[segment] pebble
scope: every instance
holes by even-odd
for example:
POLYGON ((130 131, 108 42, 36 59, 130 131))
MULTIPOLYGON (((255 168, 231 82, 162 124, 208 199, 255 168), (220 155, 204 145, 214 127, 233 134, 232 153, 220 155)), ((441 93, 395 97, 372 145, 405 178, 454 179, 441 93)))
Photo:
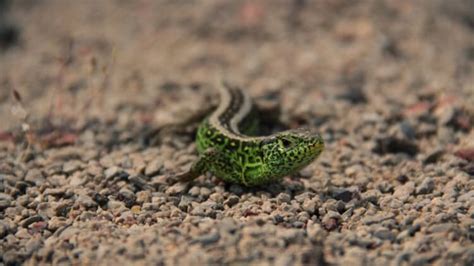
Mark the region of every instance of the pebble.
POLYGON ((378 238, 384 240, 394 241, 395 239, 395 234, 390 230, 386 228, 383 227, 379 227, 374 231, 373 235, 378 238))
POLYGON ((97 206, 97 204, 90 196, 86 195, 79 195, 76 200, 77 203, 81 206, 85 207, 86 209, 93 208, 97 206))
POLYGON ((411 181, 409 181, 403 185, 395 188, 395 190, 393 194, 394 197, 404 202, 408 200, 408 199, 415 191, 415 183, 411 181))
POLYGON ((151 193, 148 191, 138 191, 136 195, 136 201, 139 203, 143 203, 152 201, 151 200, 151 193))
POLYGON ((353 199, 354 193, 348 190, 344 189, 340 190, 338 190, 338 191, 334 193, 334 198, 338 200, 341 200, 345 202, 348 202, 353 199))
POLYGON ((310 214, 314 213, 316 209, 316 203, 315 201, 310 199, 306 199, 303 203, 302 206, 303 210, 307 211, 310 214))
POLYGON ((20 225, 25 228, 34 223, 39 221, 43 221, 43 217, 38 215, 33 215, 35 216, 31 216, 25 219, 20 222, 20 225))
POLYGON ((48 230, 53 231, 53 232, 59 229, 60 228, 65 226, 69 224, 67 220, 65 218, 61 217, 52 217, 48 222, 48 230))
POLYGON ((84 185, 87 181, 87 178, 86 178, 78 172, 76 172, 72 174, 72 175, 69 179, 69 183, 72 187, 76 187, 84 185))
POLYGON ((196 197, 200 195, 200 191, 201 191, 199 187, 195 186, 193 186, 188 192, 190 195, 196 197))
POLYGON ((66 190, 65 186, 60 188, 47 188, 43 193, 43 195, 61 196, 65 194, 66 190))
POLYGON ((435 184, 433 179, 429 177, 426 177, 422 182, 421 184, 416 187, 416 194, 420 195, 421 194, 427 194, 432 192, 435 187, 435 184))
MULTIPOLYGON (((126 209, 125 204, 123 202, 114 200, 109 200, 107 204, 107 208, 112 211, 115 212, 117 212, 126 209)), ((144 207, 145 209, 145 206, 144 207)))
POLYGON ((192 211, 191 209, 191 214, 194 215, 200 216, 207 217, 215 218, 216 214, 216 210, 217 206, 216 203, 207 201, 195 206, 194 205, 192 211))
POLYGON ((445 154, 445 150, 442 148, 437 148, 433 150, 432 150, 429 152, 427 154, 422 160, 423 164, 431 164, 435 163, 439 160, 440 160, 443 155, 445 154))
POLYGON ((277 197, 277 201, 279 204, 284 203, 289 203, 291 199, 290 195, 289 195, 286 193, 279 193, 277 197))
POLYGON ((43 175, 42 171, 41 171, 37 169, 30 169, 32 170, 28 170, 24 180, 35 184, 38 186, 44 183, 46 180, 43 175))
POLYGON ((110 179, 116 176, 120 173, 120 168, 116 166, 114 166, 107 168, 104 172, 104 174, 106 179, 110 179))
POLYGON ((69 161, 65 162, 62 168, 62 171, 67 174, 69 175, 76 171, 80 170, 82 167, 82 162, 77 160, 71 160, 73 161, 69 161))
POLYGON ((392 214, 385 214, 381 213, 383 214, 377 214, 370 216, 366 216, 366 217, 362 219, 362 222, 367 225, 376 224, 380 223, 387 220, 391 219, 395 216, 392 214))
POLYGON ((145 175, 150 177, 159 173, 163 166, 163 160, 160 158, 155 158, 155 159, 148 163, 145 169, 145 175))
POLYGON ((194 200, 190 197, 186 196, 182 196, 178 205, 178 209, 179 207, 182 211, 187 212, 189 207, 193 201, 194 200))
POLYGON ((205 187, 201 187, 200 190, 199 194, 204 197, 208 197, 212 192, 209 188, 205 187))
POLYGON ((119 192, 119 196, 120 200, 124 201, 127 207, 131 207, 135 202, 136 198, 135 194, 130 190, 126 188, 122 188, 119 192))
POLYGON ((216 231, 203 235, 199 236, 191 240, 190 244, 197 243, 199 243, 203 245, 208 245, 217 242, 220 238, 220 234, 216 231))
POLYGON ((443 223, 439 224, 435 224, 429 227, 428 227, 427 231, 431 233, 445 233, 449 231, 458 231, 458 227, 456 224, 450 223, 443 223))
POLYGON ((187 183, 183 183, 179 182, 171 186, 166 189, 166 194, 173 195, 179 194, 184 192, 189 186, 189 184, 187 183))
POLYGON ((5 237, 9 230, 9 229, 8 225, 2 222, 0 222, 0 238, 1 238, 5 237))
POLYGON ((239 204, 240 198, 234 195, 232 195, 230 196, 224 201, 224 205, 226 205, 230 207, 231 207, 237 204, 238 202, 239 204))
POLYGON ((2 211, 7 208, 10 207, 12 198, 8 194, 2 193, 0 193, 0 210, 2 210, 2 211))

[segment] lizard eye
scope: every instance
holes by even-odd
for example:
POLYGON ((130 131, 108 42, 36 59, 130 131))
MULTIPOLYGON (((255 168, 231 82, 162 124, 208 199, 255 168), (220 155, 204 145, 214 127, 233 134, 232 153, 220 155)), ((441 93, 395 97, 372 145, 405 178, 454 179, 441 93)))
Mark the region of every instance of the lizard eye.
POLYGON ((286 139, 283 139, 281 140, 284 147, 285 148, 290 148, 292 145, 293 144, 290 140, 286 139))

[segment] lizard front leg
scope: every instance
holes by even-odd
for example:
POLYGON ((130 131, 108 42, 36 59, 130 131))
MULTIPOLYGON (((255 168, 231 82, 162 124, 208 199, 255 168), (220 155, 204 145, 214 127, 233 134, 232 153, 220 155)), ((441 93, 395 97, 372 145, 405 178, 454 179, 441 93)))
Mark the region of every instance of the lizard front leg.
POLYGON ((188 172, 181 173, 176 175, 177 180, 183 182, 188 182, 196 178, 210 170, 211 164, 216 162, 219 158, 221 153, 214 148, 209 148, 201 154, 198 158, 192 165, 188 172))

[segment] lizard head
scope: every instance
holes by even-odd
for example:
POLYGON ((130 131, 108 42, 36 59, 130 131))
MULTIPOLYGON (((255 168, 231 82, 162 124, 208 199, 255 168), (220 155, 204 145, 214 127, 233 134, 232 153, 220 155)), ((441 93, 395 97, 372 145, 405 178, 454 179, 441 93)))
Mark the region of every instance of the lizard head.
POLYGON ((299 128, 299 129, 284 131, 274 135, 263 143, 262 149, 264 156, 264 160, 270 169, 270 172, 276 177, 284 176, 299 170, 315 160, 324 149, 324 141, 320 135, 310 130, 303 128, 299 128))

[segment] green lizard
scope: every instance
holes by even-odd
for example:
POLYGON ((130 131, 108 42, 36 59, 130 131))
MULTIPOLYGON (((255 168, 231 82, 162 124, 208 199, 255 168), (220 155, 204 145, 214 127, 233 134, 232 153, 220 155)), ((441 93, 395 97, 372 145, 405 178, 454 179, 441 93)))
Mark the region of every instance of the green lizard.
POLYGON ((256 186, 278 181, 284 176, 293 174, 316 159, 324 149, 324 142, 320 135, 303 128, 285 131, 267 136, 252 136, 246 135, 257 125, 252 102, 249 96, 239 89, 222 82, 220 86, 220 103, 216 110, 200 124, 197 132, 196 141, 199 157, 193 164, 188 172, 177 175, 178 179, 182 181, 189 181, 209 171, 217 177, 227 182, 242 184, 246 186, 256 186))

